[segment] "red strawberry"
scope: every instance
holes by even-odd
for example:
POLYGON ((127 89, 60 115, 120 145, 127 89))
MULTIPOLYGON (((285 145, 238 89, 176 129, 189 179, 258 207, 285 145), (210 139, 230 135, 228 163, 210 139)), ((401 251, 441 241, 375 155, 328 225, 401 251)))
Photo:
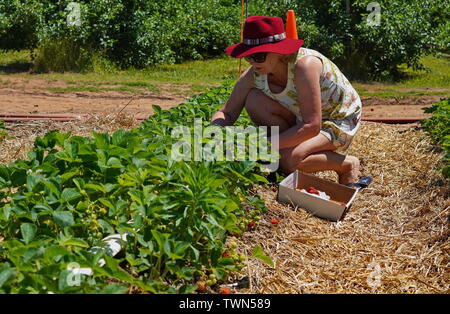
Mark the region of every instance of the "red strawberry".
POLYGON ((319 195, 319 192, 315 189, 312 187, 307 187, 306 191, 309 193, 319 195))
POLYGON ((277 219, 273 219, 272 218, 271 223, 275 225, 275 224, 279 224, 280 222, 281 221, 277 219))
POLYGON ((224 257, 229 257, 232 255, 228 252, 223 252, 221 256, 224 257))
POLYGON ((274 186, 270 189, 274 192, 277 192, 277 188, 274 186))
POLYGON ((255 226, 255 222, 254 221, 250 221, 248 224, 248 227, 251 228, 255 226))
POLYGON ((226 287, 221 287, 219 293, 220 294, 230 294, 230 288, 226 287))
POLYGON ((206 291, 206 283, 203 281, 199 281, 195 284, 197 284, 197 291, 202 292, 206 291))

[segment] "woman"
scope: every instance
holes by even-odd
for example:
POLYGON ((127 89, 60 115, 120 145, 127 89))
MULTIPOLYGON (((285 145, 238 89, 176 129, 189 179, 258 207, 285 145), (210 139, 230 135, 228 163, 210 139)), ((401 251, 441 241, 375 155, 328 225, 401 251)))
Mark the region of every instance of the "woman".
POLYGON ((357 157, 344 155, 360 125, 361 109, 361 102, 357 93, 346 78, 332 62, 318 52, 310 49, 302 48, 303 40, 290 39, 286 38, 282 19, 277 17, 254 16, 247 18, 244 27, 244 41, 225 49, 229 55, 236 58, 245 58, 251 65, 239 78, 229 99, 219 111, 212 116, 212 123, 223 126, 232 125, 238 118, 244 106, 254 123, 259 126, 279 126, 280 167, 286 173, 291 173, 297 169, 306 172, 333 170, 339 174, 339 184, 352 184, 358 180, 360 164, 357 157))

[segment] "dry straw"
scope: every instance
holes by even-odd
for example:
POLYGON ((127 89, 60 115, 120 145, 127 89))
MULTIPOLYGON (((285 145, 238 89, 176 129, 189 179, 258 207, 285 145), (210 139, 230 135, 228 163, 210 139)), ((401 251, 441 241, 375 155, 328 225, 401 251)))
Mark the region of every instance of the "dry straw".
POLYGON ((10 123, 6 123, 8 136, 0 144, 0 163, 6 164, 19 158, 25 158, 27 151, 31 149, 36 138, 44 135, 51 130, 58 130, 61 132, 69 132, 73 135, 82 136, 91 136, 93 131, 100 132, 106 132, 111 133, 115 130, 120 129, 128 129, 140 125, 133 117, 124 113, 115 113, 101 116, 95 115, 91 115, 83 117, 79 120, 66 122, 48 121, 33 121, 10 123))
MULTIPOLYGON (((436 170, 441 154, 434 151, 427 137, 421 130, 407 126, 396 126, 373 123, 365 123, 354 141, 349 153, 360 158, 362 165, 362 174, 373 176, 373 183, 358 194, 350 210, 341 222, 331 222, 312 216, 301 208, 282 205, 276 201, 276 193, 260 187, 254 191, 264 198, 269 209, 256 229, 245 233, 240 244, 248 251, 255 245, 260 245, 276 264, 273 268, 250 257, 252 289, 236 291, 242 293, 450 293, 450 255, 449 229, 450 215, 449 188, 436 170), (277 225, 269 224, 273 217, 282 221, 277 225)), ((316 175, 332 180, 338 179, 334 173, 323 172, 316 175)))
MULTIPOLYGON (((341 222, 331 222, 312 216, 301 208, 277 203, 276 193, 267 188, 257 187, 253 192, 262 196, 269 210, 255 229, 247 231, 239 240, 239 251, 249 255, 255 245, 259 245, 274 262, 274 268, 249 256, 248 266, 243 269, 242 274, 232 274, 230 281, 235 282, 247 275, 250 279, 249 288, 231 288, 234 293, 450 293, 450 249, 449 234, 450 213, 449 188, 436 169, 443 154, 434 150, 427 137, 422 131, 410 126, 397 126, 366 122, 362 126, 349 152, 361 159, 363 175, 371 175, 374 180, 372 184, 358 194, 350 210, 341 222), (282 221, 274 226, 270 222, 273 217, 282 221)), ((19 124, 7 124, 9 136, 0 145, 0 163, 7 163, 22 156, 31 148, 35 137, 53 129, 78 135, 90 135, 93 130, 105 132, 138 126, 131 117, 124 115, 101 117, 93 116, 85 120, 73 122, 30 122, 19 124)), ((322 172, 315 175, 335 181, 337 176, 331 172, 322 172)))

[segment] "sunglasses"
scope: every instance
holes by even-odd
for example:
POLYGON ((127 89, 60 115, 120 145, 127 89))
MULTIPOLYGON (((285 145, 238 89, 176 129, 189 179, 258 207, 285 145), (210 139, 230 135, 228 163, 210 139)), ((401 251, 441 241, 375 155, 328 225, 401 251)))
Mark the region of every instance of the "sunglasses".
POLYGON ((267 52, 258 52, 260 53, 255 53, 244 57, 246 61, 250 62, 252 60, 257 63, 261 63, 265 62, 267 54, 267 52))

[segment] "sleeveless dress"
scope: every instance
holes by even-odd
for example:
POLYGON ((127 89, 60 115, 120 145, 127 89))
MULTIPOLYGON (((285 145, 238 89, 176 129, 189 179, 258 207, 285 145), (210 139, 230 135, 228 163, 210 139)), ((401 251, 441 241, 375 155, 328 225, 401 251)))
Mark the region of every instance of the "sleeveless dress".
POLYGON ((320 79, 322 114, 322 124, 320 133, 327 137, 337 148, 337 152, 345 154, 348 149, 355 134, 359 128, 362 111, 362 104, 359 95, 336 65, 327 58, 315 50, 304 48, 303 47, 298 50, 296 57, 291 60, 288 64, 288 78, 285 90, 280 93, 273 93, 270 89, 267 79, 267 75, 262 75, 254 71, 254 79, 255 87, 259 89, 268 96, 278 102, 294 114, 297 118, 297 122, 303 122, 301 114, 299 102, 301 95, 298 95, 294 82, 295 63, 305 56, 310 55, 317 57, 322 61, 323 67, 322 73, 320 79))

